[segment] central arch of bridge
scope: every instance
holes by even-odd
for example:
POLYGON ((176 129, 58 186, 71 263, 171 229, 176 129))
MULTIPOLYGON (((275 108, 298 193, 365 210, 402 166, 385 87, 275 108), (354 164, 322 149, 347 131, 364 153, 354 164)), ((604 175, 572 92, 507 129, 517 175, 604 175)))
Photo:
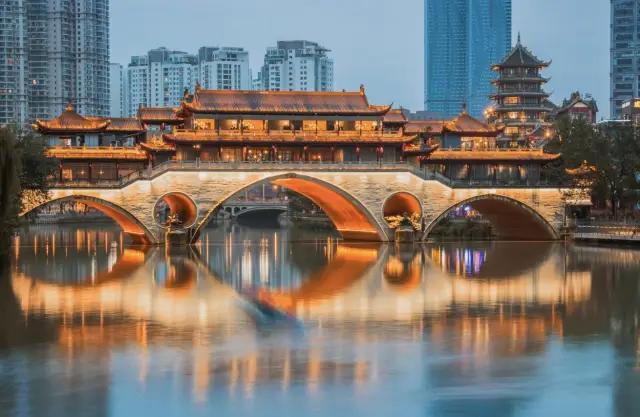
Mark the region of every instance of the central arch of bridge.
POLYGON ((500 239, 507 240, 546 241, 559 239, 559 235, 550 223, 533 208, 517 200, 504 196, 491 194, 472 197, 457 203, 445 211, 429 224, 423 234, 423 239, 426 239, 435 226, 452 212, 462 206, 469 206, 479 213, 491 223, 500 239))
POLYGON ((360 201, 344 190, 331 184, 316 178, 297 174, 285 174, 272 177, 268 177, 243 187, 216 204, 197 226, 190 243, 194 243, 198 240, 202 230, 216 214, 218 209, 227 201, 242 193, 246 190, 264 183, 269 183, 283 187, 302 195, 308 198, 321 208, 334 224, 339 232, 345 240, 376 241, 386 241, 387 239, 385 231, 372 214, 360 201))
POLYGON ((71 195, 47 201, 22 213, 20 217, 25 216, 33 211, 50 204, 60 203, 70 201, 84 204, 103 213, 115 221, 132 240, 136 244, 149 244, 156 243, 156 239, 146 226, 138 219, 128 211, 114 203, 99 198, 83 195, 71 195))

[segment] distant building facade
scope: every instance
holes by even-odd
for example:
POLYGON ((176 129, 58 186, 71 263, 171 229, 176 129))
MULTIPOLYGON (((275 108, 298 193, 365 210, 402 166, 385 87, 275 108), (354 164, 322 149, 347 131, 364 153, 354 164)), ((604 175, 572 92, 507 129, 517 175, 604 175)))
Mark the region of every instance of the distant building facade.
POLYGON ((610 119, 620 119, 622 112, 622 104, 627 100, 640 96, 640 60, 636 57, 640 55, 640 25, 636 24, 636 19, 640 14, 640 0, 611 0, 611 11, 610 80, 610 119))
POLYGON ((424 102, 426 110, 440 113, 447 116, 458 114, 464 104, 468 105, 469 113, 476 117, 481 116, 484 110, 489 104, 488 97, 493 90, 490 83, 492 76, 490 66, 507 53, 511 46, 511 0, 425 0, 424 34, 425 50, 424 102))
POLYGON ((180 51, 173 51, 162 47, 150 51, 145 55, 133 56, 128 66, 126 75, 127 85, 127 107, 126 116, 131 117, 135 116, 139 107, 165 107, 169 108, 178 107, 184 95, 186 89, 192 92, 199 81, 204 88, 218 90, 248 90, 252 88, 251 72, 249 66, 249 53, 242 48, 222 47, 201 47, 196 55, 180 51))
POLYGON ((317 43, 303 40, 294 41, 279 41, 276 47, 268 47, 264 59, 264 64, 260 73, 260 82, 255 84, 260 90, 277 91, 334 91, 334 73, 333 60, 326 55, 330 50, 321 46, 317 43))
POLYGON ((622 102, 621 115, 621 119, 627 121, 632 121, 636 125, 638 125, 640 121, 640 99, 629 99, 622 102))
POLYGON ((172 51, 163 47, 150 50, 146 55, 132 57, 127 69, 127 117, 134 117, 139 107, 177 107, 183 97, 185 88, 193 90, 198 76, 198 58, 194 55, 179 51, 172 51))
POLYGON ((252 90, 252 81, 251 72, 249 64, 249 53, 242 48, 228 47, 201 47, 198 53, 199 75, 199 80, 203 89, 222 90, 252 90))
POLYGON ((123 66, 117 63, 111 63, 110 66, 110 115, 114 117, 124 117, 126 110, 125 92, 126 84, 125 75, 126 73, 123 66))
POLYGON ((109 0, 78 0, 71 2, 52 0, 3 0, 0 4, 0 16, 2 20, 0 27, 0 124, 17 122, 23 124, 39 119, 47 119, 61 113, 71 100, 75 105, 80 114, 106 116, 109 112, 109 0))

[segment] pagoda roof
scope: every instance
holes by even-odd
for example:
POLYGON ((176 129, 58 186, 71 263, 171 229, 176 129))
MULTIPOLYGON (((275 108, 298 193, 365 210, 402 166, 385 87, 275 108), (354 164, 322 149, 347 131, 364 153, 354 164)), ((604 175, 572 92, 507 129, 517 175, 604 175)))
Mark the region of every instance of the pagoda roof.
POLYGON ((84 117, 76 112, 70 104, 57 118, 47 121, 36 120, 33 126, 34 130, 40 133, 46 134, 65 133, 97 133, 103 131, 110 123, 110 119, 102 119, 98 120, 84 117))
POLYGON ((466 108, 463 107, 462 113, 452 120, 444 124, 443 131, 462 134, 471 135, 475 134, 478 135, 485 135, 487 136, 496 135, 502 131, 502 129, 494 125, 490 125, 472 117, 466 112, 466 108))
POLYGON ((582 104, 587 107, 593 111, 598 112, 598 107, 594 99, 586 99, 581 97, 573 94, 572 99, 564 100, 561 107, 557 109, 557 112, 560 113, 567 111, 572 108, 578 104, 582 104))
POLYGON ((552 63, 549 61, 543 61, 537 57, 526 47, 520 42, 520 35, 518 35, 518 40, 516 44, 506 56, 498 63, 492 66, 493 69, 521 67, 538 67, 543 68, 547 67, 552 63))
POLYGON ((145 129, 137 118, 116 118, 94 117, 87 117, 87 119, 98 121, 108 121, 109 123, 104 129, 105 132, 113 132, 136 133, 140 133, 145 131, 145 129))
MULTIPOLYGON (((406 123, 407 119, 401 109, 394 109, 388 111, 383 117, 383 123, 406 123)), ((382 110, 387 107, 381 106, 371 106, 373 107, 377 107, 382 110)))
POLYGON ((172 152, 176 150, 175 143, 167 143, 161 138, 156 137, 152 137, 151 139, 145 142, 141 142, 140 147, 148 151, 157 152, 172 152))
POLYGON ((405 133, 422 133, 426 132, 439 134, 443 132, 444 125, 450 121, 441 120, 435 121, 436 120, 425 121, 411 120, 406 122, 405 129, 404 128, 405 133))
POLYGON ((148 156, 146 152, 136 147, 53 147, 46 150, 48 157, 60 159, 97 160, 129 160, 140 161, 147 160, 148 156))
POLYGON ((184 122, 183 118, 178 115, 179 108, 165 107, 139 107, 137 114, 137 118, 147 124, 159 124, 163 123, 172 124, 179 124, 184 122))
POLYGON ((391 106, 382 107, 369 105, 363 86, 359 92, 331 92, 265 91, 213 90, 201 90, 197 89, 191 100, 182 102, 183 109, 193 113, 242 114, 298 114, 331 115, 351 115, 382 116, 390 110, 391 106))
POLYGON ((524 162, 528 161, 549 162, 559 158, 561 154, 552 154, 544 153, 542 149, 523 149, 513 148, 515 149, 475 150, 449 149, 438 149, 429 154, 424 160, 423 163, 449 161, 468 161, 472 162, 479 161, 524 162))

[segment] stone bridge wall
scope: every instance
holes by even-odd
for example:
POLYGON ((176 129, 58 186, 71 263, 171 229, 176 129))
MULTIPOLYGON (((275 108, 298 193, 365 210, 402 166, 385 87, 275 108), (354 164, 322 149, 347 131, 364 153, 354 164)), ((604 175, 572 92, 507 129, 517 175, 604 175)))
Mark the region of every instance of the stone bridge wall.
MULTIPOLYGON (((560 189, 485 189, 453 189, 437 181, 423 179, 409 172, 312 172, 306 171, 298 176, 319 183, 328 183, 352 201, 356 200, 368 210, 386 236, 380 236, 384 240, 393 240, 393 235, 383 219, 382 208, 386 200, 392 195, 399 192, 407 192, 416 196, 422 203, 426 224, 430 224, 451 207, 473 197, 485 195, 497 195, 507 197, 529 207, 547 221, 559 234, 563 223, 565 205, 560 189)), ((215 207, 248 187, 275 178, 293 174, 291 172, 235 171, 196 172, 192 171, 170 171, 149 180, 139 180, 118 189, 82 188, 55 189, 51 191, 51 200, 79 195, 105 200, 123 208, 136 217, 152 234, 154 243, 163 243, 165 230, 154 221, 153 209, 159 198, 168 193, 175 192, 185 193, 196 202, 198 209, 198 225, 202 224, 215 207)))

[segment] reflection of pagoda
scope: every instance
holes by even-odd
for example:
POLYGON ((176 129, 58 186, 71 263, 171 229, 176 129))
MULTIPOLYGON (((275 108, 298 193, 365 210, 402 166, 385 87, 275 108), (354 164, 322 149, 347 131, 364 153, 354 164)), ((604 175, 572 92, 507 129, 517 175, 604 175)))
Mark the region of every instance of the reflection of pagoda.
POLYGON ((544 105, 545 100, 550 96, 541 87, 548 82, 548 79, 541 76, 540 71, 548 67, 550 62, 540 60, 529 49, 522 45, 518 36, 517 45, 499 62, 491 68, 498 72, 498 78, 492 82, 497 88, 497 92, 490 98, 496 102, 487 115, 496 124, 504 127, 504 135, 498 140, 505 145, 514 146, 518 144, 528 145, 528 137, 533 131, 542 126, 546 126, 545 119, 549 108, 544 105))

